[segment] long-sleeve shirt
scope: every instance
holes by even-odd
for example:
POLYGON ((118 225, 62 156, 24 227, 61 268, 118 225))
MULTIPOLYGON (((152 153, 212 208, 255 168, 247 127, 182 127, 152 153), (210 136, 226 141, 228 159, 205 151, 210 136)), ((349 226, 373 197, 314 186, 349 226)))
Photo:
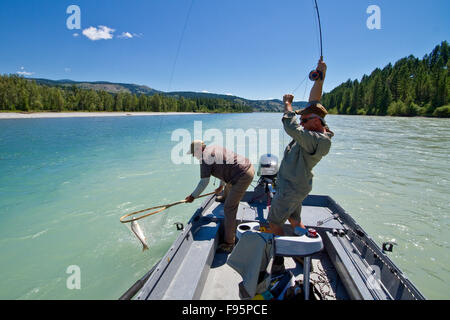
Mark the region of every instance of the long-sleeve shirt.
MULTIPOLYGON (((207 187, 210 181, 210 178, 204 178, 202 179, 201 179, 193 193, 192 194, 191 193, 192 197, 196 198, 202 194, 207 187)), ((226 184, 224 181, 220 180, 220 186, 225 186, 226 184)))
POLYGON ((313 175, 312 170, 323 157, 328 154, 331 146, 331 138, 335 135, 331 132, 321 133, 307 130, 300 126, 296 118, 296 113, 292 111, 284 112, 282 120, 286 133, 294 139, 287 147, 284 153, 284 157, 280 166, 277 181, 278 192, 289 198, 295 199, 303 197, 311 192, 312 188, 312 181, 313 175))
POLYGON ((201 179, 197 187, 191 195, 195 198, 197 197, 205 190, 209 183, 210 177, 213 176, 221 180, 221 185, 224 185, 228 183, 234 184, 243 175, 244 175, 251 166, 251 162, 246 158, 224 148, 219 146, 209 146, 204 149, 200 166, 200 173, 201 179))

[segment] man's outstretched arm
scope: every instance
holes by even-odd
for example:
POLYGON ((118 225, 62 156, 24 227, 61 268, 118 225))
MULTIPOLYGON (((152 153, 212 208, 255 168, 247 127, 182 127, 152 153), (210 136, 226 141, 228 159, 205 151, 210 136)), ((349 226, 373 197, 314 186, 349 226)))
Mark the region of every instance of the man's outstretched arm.
POLYGON ((324 79, 325 79, 327 68, 327 66, 323 60, 319 60, 318 67, 317 65, 317 70, 322 72, 323 76, 322 80, 320 79, 316 81, 315 81, 310 93, 309 102, 318 101, 320 101, 322 97, 324 79))

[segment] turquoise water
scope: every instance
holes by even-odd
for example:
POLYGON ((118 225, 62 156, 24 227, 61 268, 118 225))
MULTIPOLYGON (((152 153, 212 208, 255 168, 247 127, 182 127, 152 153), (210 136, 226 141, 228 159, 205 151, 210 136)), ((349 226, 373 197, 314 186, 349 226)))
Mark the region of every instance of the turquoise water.
MULTIPOLYGON (((269 151, 279 153, 290 140, 281 133, 281 114, 221 114, 217 115, 183 115, 128 117, 0 120, 0 271, 0 299, 116 299, 161 258, 177 235, 174 222, 187 222, 199 203, 174 207, 167 213, 143 221, 142 225, 149 239, 150 250, 143 253, 140 245, 128 229, 118 221, 121 215, 132 211, 183 199, 194 189, 199 176, 198 164, 175 164, 172 151, 178 143, 170 138, 176 129, 185 129, 194 134, 194 121, 202 121, 203 131, 214 129, 225 136, 226 129, 275 129, 279 129, 278 143, 269 151), (70 275, 65 271, 74 264, 81 269, 81 290, 68 290, 66 283, 70 275)), ((391 257, 428 298, 450 299, 449 241, 450 121, 443 119, 330 116, 328 122, 335 134, 331 153, 316 167, 313 194, 329 194, 346 209, 378 243, 394 239, 398 243, 391 257)), ((247 146, 245 155, 257 158, 251 148, 247 146)), ((215 189, 211 182, 208 191, 215 189)))

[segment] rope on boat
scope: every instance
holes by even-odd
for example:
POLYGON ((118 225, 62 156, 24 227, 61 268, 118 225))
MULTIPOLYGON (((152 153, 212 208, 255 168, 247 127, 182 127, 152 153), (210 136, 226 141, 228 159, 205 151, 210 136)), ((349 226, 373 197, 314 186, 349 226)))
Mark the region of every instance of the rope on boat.
POLYGON ((331 283, 331 279, 329 281, 325 271, 322 266, 319 264, 317 265, 318 271, 311 271, 311 276, 310 281, 318 288, 320 293, 325 300, 337 300, 337 282, 336 284, 336 288, 334 289, 331 283), (313 274, 317 276, 317 280, 316 280, 312 278, 313 274))
MULTIPOLYGON (((131 222, 140 220, 153 215, 157 214, 170 208, 177 205, 187 203, 186 199, 181 201, 176 202, 169 204, 163 205, 142 210, 130 213, 125 215, 120 218, 120 222, 125 224, 126 223, 131 223, 131 222), (148 211, 152 211, 151 212, 141 216, 137 218, 135 217, 130 219, 126 219, 128 218, 135 215, 146 212, 148 211)), ((200 196, 194 199, 197 199, 213 195, 216 192, 210 192, 212 193, 205 194, 200 196)))

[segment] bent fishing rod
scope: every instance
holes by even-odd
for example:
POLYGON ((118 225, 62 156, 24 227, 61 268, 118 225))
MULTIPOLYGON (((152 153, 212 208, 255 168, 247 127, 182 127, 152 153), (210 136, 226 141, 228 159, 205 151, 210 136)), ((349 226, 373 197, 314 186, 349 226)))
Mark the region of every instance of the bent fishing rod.
MULTIPOLYGON (((317 16, 319 29, 320 41, 320 61, 323 61, 323 45, 322 30, 321 23, 320 14, 317 2, 317 0, 314 0, 317 16)), ((323 80, 323 73, 319 70, 314 70, 310 72, 309 77, 310 80, 313 81, 323 80)))
MULTIPOLYGON (((304 84, 308 77, 312 81, 324 80, 323 79, 323 74, 320 70, 314 69, 316 70, 311 71, 297 87, 292 92, 293 94, 304 84)), ((314 4, 315 12, 317 16, 319 30, 320 44, 320 60, 323 61, 323 40, 321 23, 320 14, 318 6, 317 0, 314 0, 314 4)), ((306 91, 306 85, 305 87, 305 93, 306 91)))

